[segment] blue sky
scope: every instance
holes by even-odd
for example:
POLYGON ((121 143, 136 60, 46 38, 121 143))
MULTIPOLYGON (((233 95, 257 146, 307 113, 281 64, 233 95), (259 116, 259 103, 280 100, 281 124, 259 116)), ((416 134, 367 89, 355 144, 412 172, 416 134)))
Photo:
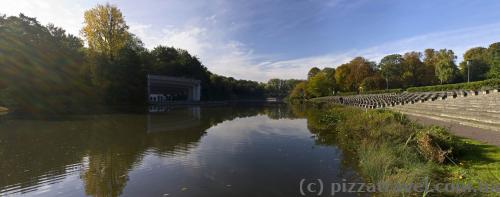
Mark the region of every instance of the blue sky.
POLYGON ((177 0, 125 1, 78 0, 74 1, 52 0, 37 1, 21 0, 1 0, 0 5, 0 12, 9 15, 16 15, 20 12, 38 18, 43 24, 51 22, 66 29, 71 33, 78 35, 83 23, 83 12, 99 3, 109 2, 118 6, 122 11, 131 31, 140 37, 150 49, 158 45, 172 46, 186 49, 200 59, 212 72, 241 79, 264 81, 274 77, 285 78, 305 78, 306 72, 313 66, 323 67, 327 66, 334 67, 346 62, 356 56, 364 56, 376 62, 385 55, 429 48, 447 48, 456 51, 459 60, 466 49, 477 46, 487 46, 491 43, 500 41, 500 1, 488 0, 477 1, 465 0, 436 1, 360 0, 216 0, 208 1, 188 0, 177 0))

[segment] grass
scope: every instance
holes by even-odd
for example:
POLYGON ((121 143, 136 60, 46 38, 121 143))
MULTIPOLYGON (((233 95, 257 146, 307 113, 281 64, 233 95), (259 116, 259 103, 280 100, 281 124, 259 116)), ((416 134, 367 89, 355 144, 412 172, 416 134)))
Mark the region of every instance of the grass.
POLYGON ((451 165, 446 167, 450 172, 452 176, 452 180, 461 180, 465 182, 471 182, 475 184, 480 183, 493 183, 500 184, 500 147, 492 145, 488 145, 474 140, 462 138, 461 141, 464 142, 463 150, 460 155, 457 161, 457 165, 451 165))
MULTIPOLYGON (((319 104, 320 107, 305 113, 308 120, 308 127, 316 133, 318 142, 325 144, 333 144, 355 156, 358 163, 359 170, 367 182, 374 183, 384 182, 397 184, 408 183, 421 183, 423 179, 428 179, 433 183, 447 183, 451 182, 472 183, 493 183, 500 184, 500 148, 461 138, 451 135, 445 128, 434 126, 426 127, 411 121, 399 113, 386 110, 362 110, 358 108, 319 104)), ((465 196, 476 195, 480 196, 499 195, 490 193, 477 193, 473 194, 467 193, 440 194, 422 192, 412 193, 400 193, 396 192, 382 193, 381 196, 397 196, 408 195, 413 196, 417 195, 421 196, 436 195, 465 196)))

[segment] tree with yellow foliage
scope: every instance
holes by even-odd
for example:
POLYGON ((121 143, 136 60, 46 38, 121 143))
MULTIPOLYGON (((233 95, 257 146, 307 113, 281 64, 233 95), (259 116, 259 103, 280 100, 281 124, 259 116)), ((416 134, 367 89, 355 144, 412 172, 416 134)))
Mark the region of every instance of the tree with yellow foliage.
POLYGON ((114 5, 107 4, 105 5, 99 5, 89 10, 85 11, 84 16, 84 26, 81 32, 86 39, 89 49, 93 52, 107 56, 111 61, 117 55, 118 51, 124 47, 129 36, 128 33, 128 27, 120 10, 114 5))

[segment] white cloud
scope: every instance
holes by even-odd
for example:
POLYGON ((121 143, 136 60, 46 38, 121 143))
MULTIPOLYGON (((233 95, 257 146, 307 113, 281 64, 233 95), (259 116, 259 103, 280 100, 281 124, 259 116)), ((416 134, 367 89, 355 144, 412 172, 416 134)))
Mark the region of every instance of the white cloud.
POLYGON ((454 50, 458 57, 458 61, 461 61, 463 53, 468 49, 473 47, 482 46, 487 47, 489 44, 500 41, 500 24, 491 24, 481 26, 459 29, 451 31, 432 33, 386 43, 376 46, 358 50, 354 49, 341 53, 335 53, 317 56, 308 57, 284 60, 271 63, 260 64, 261 70, 268 78, 278 77, 279 78, 304 78, 308 70, 313 66, 323 67, 327 66, 331 67, 335 67, 349 61, 356 56, 362 56, 373 61, 378 61, 386 55, 397 53, 402 54, 411 51, 422 51, 428 48, 440 49, 445 48, 454 50))
MULTIPOLYGON (((163 45, 186 49, 192 54, 198 56, 211 72, 240 79, 248 79, 262 81, 266 81, 271 78, 304 78, 308 70, 313 66, 323 67, 328 66, 337 66, 357 56, 363 56, 374 61, 380 60, 383 56, 394 53, 402 53, 415 50, 422 51, 426 48, 447 48, 455 51, 460 61, 462 53, 469 48, 477 46, 484 46, 500 40, 500 24, 494 24, 465 28, 449 31, 432 33, 386 43, 362 49, 348 49, 344 52, 305 57, 293 58, 279 57, 275 54, 261 54, 252 50, 251 46, 233 39, 227 32, 234 32, 234 27, 215 25, 222 22, 219 13, 201 17, 201 21, 187 23, 183 26, 166 26, 160 27, 128 20, 130 31, 137 35, 145 44, 148 49, 159 45, 163 45)), ((29 16, 36 17, 43 24, 52 23, 65 29, 70 33, 78 35, 83 23, 83 11, 94 5, 96 1, 90 2, 81 1, 77 2, 58 0, 33 1, 27 0, 2 0, 0 13, 11 15, 17 15, 21 12, 29 16)), ((342 0, 330 0, 331 6, 338 6, 342 0)))
POLYGON ((154 33, 149 25, 131 25, 131 30, 144 40, 147 46, 151 48, 160 44, 185 49, 199 57, 209 70, 215 73, 240 79, 247 79, 261 81, 266 81, 271 78, 290 78, 303 79, 309 69, 313 66, 323 67, 327 66, 334 67, 347 62, 357 56, 362 56, 374 61, 378 61, 385 55, 396 53, 402 53, 410 51, 422 51, 427 48, 433 48, 437 49, 446 48, 454 50, 460 60, 463 53, 469 48, 477 46, 484 46, 500 40, 500 23, 466 28, 443 32, 432 33, 386 43, 363 49, 350 49, 346 52, 299 58, 278 60, 273 54, 257 54, 249 47, 243 43, 226 38, 219 32, 212 32, 210 28, 192 26, 181 28, 166 28, 160 33, 154 33))
POLYGON ((35 17, 43 24, 52 23, 57 26, 62 27, 68 32, 75 35, 79 35, 79 31, 82 26, 83 22, 83 15, 85 8, 79 3, 71 1, 55 0, 34 0, 3 0, 0 3, 0 14, 12 15, 16 16, 22 13, 30 17, 35 17))
POLYGON ((131 32, 139 36, 144 42, 147 48, 151 49, 159 45, 170 46, 187 50, 190 53, 200 58, 203 63, 208 67, 211 72, 222 75, 234 77, 240 79, 267 80, 258 67, 251 66, 257 61, 259 56, 254 54, 252 50, 247 48, 247 46, 240 42, 228 39, 220 32, 214 32, 205 27, 193 26, 188 26, 181 28, 164 28, 160 32, 156 31, 149 25, 145 25, 133 23, 130 26, 131 32))

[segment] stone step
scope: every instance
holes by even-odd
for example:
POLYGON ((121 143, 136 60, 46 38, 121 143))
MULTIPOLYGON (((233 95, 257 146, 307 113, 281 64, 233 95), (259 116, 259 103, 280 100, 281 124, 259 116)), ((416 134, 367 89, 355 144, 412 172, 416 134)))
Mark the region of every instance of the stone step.
MULTIPOLYGON (((461 110, 475 112, 483 112, 496 113, 500 114, 500 109, 497 109, 486 106, 476 106, 478 107, 469 106, 465 107, 461 105, 460 106, 454 105, 433 105, 431 106, 438 109, 453 110, 461 110)), ((421 105, 415 104, 415 106, 419 106, 421 105)))
POLYGON ((466 110, 462 108, 457 110, 453 109, 440 108, 432 106, 424 106, 426 105, 414 106, 409 105, 407 106, 401 107, 397 106, 400 108, 409 109, 407 110, 423 111, 442 114, 449 115, 454 115, 466 117, 470 117, 472 119, 479 117, 483 118, 488 121, 493 122, 500 122, 500 113, 483 111, 475 110, 477 111, 472 111, 466 110))
POLYGON ((500 102, 500 99, 493 99, 485 97, 481 97, 483 98, 472 99, 474 98, 468 98, 450 99, 441 101, 441 102, 448 103, 474 103, 483 102, 496 103, 500 102))
POLYGON ((498 103, 481 102, 473 103, 451 103, 433 102, 426 102, 428 103, 424 103, 424 105, 433 106, 444 106, 463 107, 470 107, 487 108, 491 108, 500 109, 500 102, 498 103))
POLYGON ((478 98, 490 100, 496 100, 496 101, 500 100, 500 94, 490 94, 486 95, 480 95, 474 96, 460 97, 454 98, 456 99, 451 98, 449 99, 458 100, 469 100, 473 98, 474 98, 474 100, 478 99, 478 98))
POLYGON ((484 108, 486 107, 500 109, 500 101, 499 103, 487 102, 469 103, 464 103, 452 102, 448 103, 436 101, 437 102, 431 102, 421 103, 423 104, 417 103, 416 105, 438 106, 445 106, 464 107, 479 107, 484 108))
POLYGON ((468 120, 486 123, 489 124, 499 124, 500 127, 500 116, 499 114, 495 114, 484 112, 464 112, 466 113, 459 111, 444 111, 432 109, 425 108, 411 107, 406 107, 404 108, 395 108, 397 109, 401 109, 408 112, 422 113, 435 116, 444 117, 455 118, 464 120, 468 120))
POLYGON ((394 110, 404 114, 412 115, 416 116, 420 116, 437 120, 455 123, 468 126, 491 130, 498 131, 500 132, 500 124, 493 124, 481 122, 473 121, 474 120, 463 119, 451 117, 447 117, 437 116, 432 114, 419 112, 412 111, 408 111, 401 109, 394 109, 394 110))

